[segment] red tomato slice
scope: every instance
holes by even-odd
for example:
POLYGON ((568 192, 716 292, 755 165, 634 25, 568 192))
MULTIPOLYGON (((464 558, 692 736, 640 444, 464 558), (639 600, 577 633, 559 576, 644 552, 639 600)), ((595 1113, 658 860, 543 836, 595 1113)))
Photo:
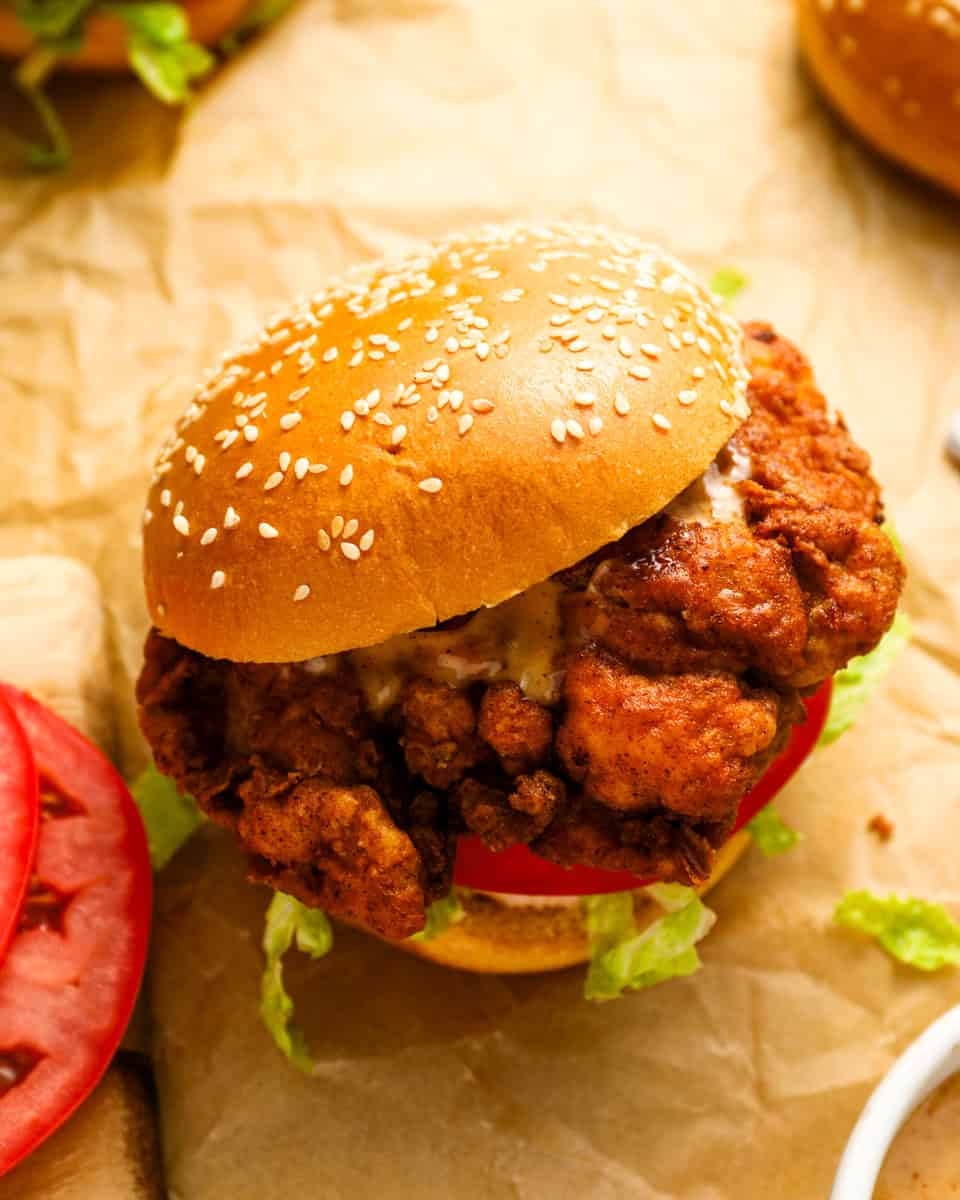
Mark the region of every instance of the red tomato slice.
POLYGON ((35 871, 15 939, 0 972, 0 1174, 11 1168, 71 1114, 101 1078, 129 1022, 143 972, 148 940, 152 885, 147 845, 141 820, 124 782, 104 756, 75 730, 29 697, 4 684, 0 686, 28 740, 41 778, 42 816, 35 871))
MULTIPOLYGON (((524 845, 516 845, 499 852, 489 851, 478 836, 466 836, 459 839, 453 881, 460 886, 501 893, 540 896, 600 894, 634 889, 656 881, 643 879, 624 871, 613 871, 584 866, 562 867, 541 858, 524 845)), ((815 746, 826 720, 833 685, 828 681, 804 702, 808 718, 802 725, 794 726, 787 746, 741 803, 734 831, 738 830, 772 800, 775 794, 786 784, 815 746)))
POLYGON ((15 932, 28 886, 36 852, 39 823, 38 778, 33 758, 22 730, 8 704, 0 696, 0 964, 15 932))

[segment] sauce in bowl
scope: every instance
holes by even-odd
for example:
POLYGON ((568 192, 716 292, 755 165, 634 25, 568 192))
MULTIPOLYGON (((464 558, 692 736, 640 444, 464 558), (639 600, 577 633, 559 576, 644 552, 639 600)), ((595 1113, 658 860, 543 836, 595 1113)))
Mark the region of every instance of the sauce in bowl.
POLYGON ((895 1140, 884 1162, 874 1194, 874 1200, 947 1200, 955 1196, 960 1200, 960 1073, 946 1080, 912 1114, 895 1140))

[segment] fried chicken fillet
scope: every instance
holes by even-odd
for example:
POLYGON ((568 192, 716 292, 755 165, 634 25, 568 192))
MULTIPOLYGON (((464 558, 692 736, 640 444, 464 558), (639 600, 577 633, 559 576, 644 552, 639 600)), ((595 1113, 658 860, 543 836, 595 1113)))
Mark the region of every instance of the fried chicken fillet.
POLYGON ((426 906, 449 890, 457 836, 472 831, 494 850, 519 842, 560 865, 590 864, 692 885, 708 878, 715 853, 732 828, 740 801, 804 716, 799 697, 876 644, 894 619, 904 568, 881 528, 883 509, 867 456, 828 409, 802 354, 767 325, 745 326, 751 414, 705 475, 660 514, 538 587, 540 627, 525 608, 523 638, 538 640, 549 665, 535 688, 509 677, 503 640, 509 600, 493 626, 481 612, 395 640, 380 651, 357 651, 302 663, 252 665, 207 658, 151 631, 138 690, 141 726, 158 763, 215 821, 233 830, 248 853, 252 877, 390 938, 403 938, 423 928, 426 906), (460 677, 440 669, 455 659, 460 677))

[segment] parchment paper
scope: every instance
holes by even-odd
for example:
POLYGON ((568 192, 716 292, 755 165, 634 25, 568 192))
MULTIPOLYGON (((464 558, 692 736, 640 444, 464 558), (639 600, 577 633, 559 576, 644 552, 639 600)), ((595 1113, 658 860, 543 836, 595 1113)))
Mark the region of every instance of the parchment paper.
POLYGON ((314 1081, 296 1076, 272 1050, 255 1017, 263 894, 244 886, 233 850, 211 834, 187 849, 161 884, 153 976, 158 1078, 171 1194, 181 1200, 309 1197, 617 1198, 824 1197, 844 1139, 870 1088, 903 1045, 960 996, 960 974, 920 977, 892 964, 872 945, 830 928, 832 905, 851 885, 915 892, 960 908, 960 481, 941 456, 941 427, 960 399, 960 209, 872 159, 823 110, 795 63, 789 7, 780 0, 709 0, 668 6, 652 0, 320 0, 306 2, 210 84, 186 120, 157 108, 125 82, 66 86, 58 93, 76 142, 78 168, 60 179, 3 178, 0 196, 0 554, 64 549, 94 565, 110 602, 123 763, 132 770, 143 761, 130 698, 146 621, 140 596, 137 524, 148 460, 200 368, 292 292, 312 289, 334 268, 453 226, 523 215, 600 219, 663 242, 703 271, 734 264, 751 278, 738 311, 772 319, 811 355, 824 387, 871 451, 908 552, 916 641, 859 727, 809 764, 781 800, 783 814, 807 834, 801 849, 772 864, 754 855, 713 895, 720 922, 704 948, 705 970, 691 979, 598 1009, 581 1001, 579 971, 531 980, 479 979, 442 971, 344 931, 327 961, 291 971, 299 1009, 323 1069, 314 1081), (864 828, 878 810, 896 821, 895 840, 882 846, 864 828))

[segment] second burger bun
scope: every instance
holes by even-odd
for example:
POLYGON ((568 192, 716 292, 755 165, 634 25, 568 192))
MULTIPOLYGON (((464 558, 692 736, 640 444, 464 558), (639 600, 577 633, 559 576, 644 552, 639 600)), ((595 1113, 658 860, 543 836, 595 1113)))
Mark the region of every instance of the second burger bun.
MULTIPOLYGON (((57 65, 70 69, 100 72, 124 72, 130 69, 127 28, 121 20, 108 13, 95 11, 86 22, 82 44, 77 51, 62 55, 57 65)), ((181 0, 181 6, 187 15, 192 40, 206 46, 213 46, 234 29, 250 6, 251 0, 181 0)), ((0 57, 22 58, 33 49, 34 40, 29 30, 20 22, 11 6, 0 3, 0 57)))
MULTIPOLYGON (((446 966, 479 973, 514 974, 551 971, 576 965, 589 960, 590 950, 580 902, 562 906, 512 903, 506 904, 485 893, 457 890, 466 914, 464 919, 428 941, 407 940, 391 944, 446 966)), ((718 850, 710 878, 696 889, 702 896, 718 883, 736 863, 750 843, 750 833, 741 829, 718 850)), ((639 928, 643 928, 663 914, 660 907, 646 892, 634 892, 635 916, 639 928)))
POLYGON ((837 110, 875 149, 960 194, 960 8, 942 0, 795 0, 801 49, 816 80, 837 110))
POLYGON ((144 514, 144 572, 150 618, 161 633, 208 656, 240 661, 296 661, 363 647, 508 598, 562 570, 656 513, 704 471, 748 414, 740 328, 705 288, 664 252, 598 226, 561 225, 482 228, 362 269, 283 312, 213 372, 162 450, 144 514))

